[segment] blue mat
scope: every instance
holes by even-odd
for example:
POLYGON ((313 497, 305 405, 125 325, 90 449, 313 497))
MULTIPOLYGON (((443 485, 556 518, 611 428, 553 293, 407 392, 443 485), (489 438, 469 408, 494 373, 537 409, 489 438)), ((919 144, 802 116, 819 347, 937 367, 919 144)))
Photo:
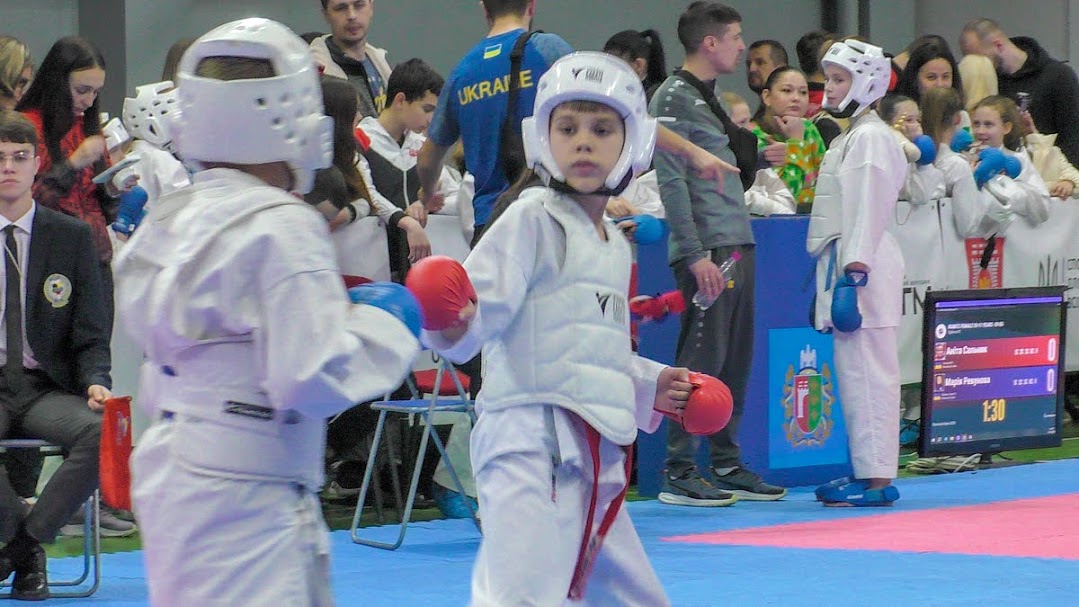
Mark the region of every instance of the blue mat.
MULTIPOLYGON (((675 607, 724 607, 732 605, 831 606, 905 605, 1001 607, 1079 605, 1079 561, 850 550, 819 550, 683 544, 661 541, 665 537, 715 531, 975 504, 1079 492, 1079 459, 1027 466, 899 481, 903 497, 891 511, 822 508, 807 489, 794 490, 782 503, 740 503, 731 508, 703 509, 668 506, 655 501, 629 503, 628 507, 652 561, 675 607)), ((471 565, 480 538, 470 521, 437 521, 411 525, 403 547, 394 553, 351 544, 346 532, 333 532, 333 585, 340 606, 452 606, 467 605, 471 565)), ((100 590, 92 599, 50 601, 60 606, 103 605, 130 606, 148 604, 140 552, 103 555, 104 579, 100 590)), ((49 571, 55 575, 68 574, 80 564, 78 559, 52 559, 49 571)), ((387 540, 396 536, 393 528, 365 529, 370 537, 387 540)))

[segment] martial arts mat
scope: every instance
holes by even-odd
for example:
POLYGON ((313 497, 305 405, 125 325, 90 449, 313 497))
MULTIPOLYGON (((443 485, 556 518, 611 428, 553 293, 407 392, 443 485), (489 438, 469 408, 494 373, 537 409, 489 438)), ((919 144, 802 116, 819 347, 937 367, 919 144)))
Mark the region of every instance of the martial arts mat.
MULTIPOLYGON (((999 607, 1079 605, 1079 476, 1079 459, 976 472, 899 480, 902 499, 889 509, 824 508, 814 501, 811 489, 795 489, 785 501, 770 503, 741 502, 730 508, 709 509, 668 506, 655 501, 628 503, 632 517, 673 605, 681 607, 775 606, 956 606, 999 607)), ((351 544, 345 531, 333 533, 333 589, 340 606, 458 606, 467 604, 470 568, 480 538, 469 521, 436 521, 411 525, 403 547, 392 553, 351 544)), ((57 605, 147 605, 144 575, 139 552, 103 555, 104 581, 92 600, 52 600, 57 605)), ((77 559, 50 559, 50 574, 63 575, 79 565, 77 559)), ((395 535, 393 528, 367 529, 369 535, 388 539, 395 535)))

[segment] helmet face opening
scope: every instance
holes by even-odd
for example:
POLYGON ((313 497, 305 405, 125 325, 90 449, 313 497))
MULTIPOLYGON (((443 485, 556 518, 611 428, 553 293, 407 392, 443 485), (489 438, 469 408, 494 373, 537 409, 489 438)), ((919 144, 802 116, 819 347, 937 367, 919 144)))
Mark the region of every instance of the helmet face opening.
POLYGON ((624 60, 609 54, 596 52, 577 52, 557 60, 538 82, 533 115, 522 122, 522 132, 527 166, 535 170, 547 185, 560 184, 565 187, 565 179, 552 155, 549 135, 551 115, 558 106, 570 101, 591 101, 610 107, 623 119, 625 130, 625 139, 620 157, 604 182, 605 190, 597 193, 616 195, 622 192, 635 176, 646 170, 650 165, 656 137, 656 121, 647 114, 647 104, 640 78, 624 60))

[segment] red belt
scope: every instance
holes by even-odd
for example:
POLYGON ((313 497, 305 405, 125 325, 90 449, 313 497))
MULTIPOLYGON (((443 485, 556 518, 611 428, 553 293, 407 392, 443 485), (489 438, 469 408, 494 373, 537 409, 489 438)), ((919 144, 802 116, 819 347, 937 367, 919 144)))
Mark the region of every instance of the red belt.
POLYGON ((625 454, 625 470, 626 484, 609 506, 595 534, 592 534, 593 520, 597 510, 600 470, 600 452, 601 434, 590 425, 584 422, 585 433, 592 459, 593 483, 588 512, 585 521, 584 533, 568 595, 570 599, 578 600, 583 597, 586 584, 606 536, 614 522, 623 503, 628 489, 632 468, 633 444, 623 447, 625 454))

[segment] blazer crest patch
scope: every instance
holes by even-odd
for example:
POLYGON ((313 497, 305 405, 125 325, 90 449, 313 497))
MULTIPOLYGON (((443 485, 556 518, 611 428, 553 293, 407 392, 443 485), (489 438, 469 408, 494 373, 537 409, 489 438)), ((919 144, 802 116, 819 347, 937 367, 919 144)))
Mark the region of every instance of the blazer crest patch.
POLYGON ((65 276, 59 273, 55 273, 48 276, 44 284, 44 295, 54 308, 60 308, 67 305, 72 294, 73 289, 71 281, 65 276))

